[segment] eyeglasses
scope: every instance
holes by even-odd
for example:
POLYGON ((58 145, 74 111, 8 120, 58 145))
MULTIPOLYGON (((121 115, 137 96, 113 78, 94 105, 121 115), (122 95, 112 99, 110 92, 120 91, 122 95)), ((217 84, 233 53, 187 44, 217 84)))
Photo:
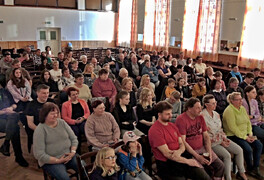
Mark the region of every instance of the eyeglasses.
POLYGON ((115 156, 111 156, 104 158, 106 159, 113 160, 117 159, 117 158, 116 154, 115 156))

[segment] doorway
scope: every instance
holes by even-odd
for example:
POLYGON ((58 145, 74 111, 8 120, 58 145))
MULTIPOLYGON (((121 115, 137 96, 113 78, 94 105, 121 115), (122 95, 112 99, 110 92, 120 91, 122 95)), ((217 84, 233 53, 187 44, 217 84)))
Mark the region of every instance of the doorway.
POLYGON ((61 50, 61 28, 38 28, 37 31, 37 43, 38 49, 42 50, 40 51, 45 51, 45 47, 48 46, 52 47, 51 48, 52 54, 53 52, 54 57, 57 57, 58 52, 62 51, 61 50))

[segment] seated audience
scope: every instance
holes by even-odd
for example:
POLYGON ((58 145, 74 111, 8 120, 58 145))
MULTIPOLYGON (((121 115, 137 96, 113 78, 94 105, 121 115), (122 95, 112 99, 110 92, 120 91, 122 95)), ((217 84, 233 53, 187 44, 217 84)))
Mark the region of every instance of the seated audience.
POLYGON ((242 105, 242 98, 240 92, 234 92, 228 95, 227 99, 230 104, 225 110, 223 114, 223 127, 226 134, 229 139, 236 143, 242 148, 244 153, 244 157, 247 167, 247 173, 252 176, 258 179, 262 179, 264 178, 259 169, 260 159, 263 147, 262 143, 253 136, 251 123, 248 115, 246 109, 242 105))
POLYGON ((16 58, 20 61, 21 65, 23 61, 29 61, 30 57, 29 59, 29 54, 25 51, 24 51, 20 53, 20 57, 18 58, 16 58))
POLYGON ((160 82, 167 83, 168 78, 172 75, 171 74, 169 67, 165 65, 165 61, 164 58, 160 58, 158 61, 157 65, 156 69, 157 68, 159 74, 159 78, 160 82))
POLYGON ((91 144, 94 148, 99 149, 117 143, 120 136, 120 130, 118 125, 115 119, 110 113, 106 112, 105 111, 105 106, 103 102, 99 100, 97 100, 92 103, 93 112, 88 118, 85 124, 85 132, 88 143, 89 144, 91 144))
POLYGON ((243 83, 242 81, 239 85, 243 90, 249 85, 253 82, 254 78, 254 74, 250 72, 246 74, 243 83))
POLYGON ((63 67, 60 69, 67 68, 71 69, 71 64, 69 63, 71 63, 70 59, 66 58, 64 58, 63 61, 63 67))
POLYGON ((177 82, 179 78, 183 78, 185 82, 184 85, 187 85, 188 83, 187 77, 187 73, 183 71, 183 66, 182 65, 178 65, 177 68, 177 72, 174 77, 177 82))
POLYGON ((120 52, 119 57, 116 62, 116 75, 118 75, 121 68, 130 69, 129 65, 130 65, 128 62, 127 58, 126 60, 123 53, 121 53, 120 52))
POLYGON ((134 79, 137 86, 139 86, 141 78, 142 71, 142 67, 138 61, 136 55, 132 55, 134 56, 131 56, 131 62, 130 66, 131 68, 130 70, 128 69, 129 76, 133 78, 134 79))
POLYGON ((201 77, 197 80, 199 81, 194 85, 192 92, 192 97, 196 98, 196 97, 201 100, 206 93, 205 78, 201 77))
POLYGON ((169 69, 172 64, 172 60, 173 58, 171 54, 169 54, 167 60, 165 62, 165 66, 169 67, 169 69))
POLYGON ((119 149, 118 156, 118 162, 121 168, 121 173, 119 179, 123 180, 127 179, 128 180, 152 180, 152 178, 143 171, 144 158, 142 154, 142 148, 141 144, 137 141, 140 137, 136 135, 133 131, 128 131, 124 133, 123 139, 124 145, 119 149))
POLYGON ((123 136, 126 131, 133 131, 136 135, 140 136, 144 134, 141 132, 136 128, 135 129, 136 124, 136 120, 134 112, 132 106, 131 107, 129 98, 130 97, 129 93, 125 91, 120 91, 122 92, 118 93, 116 100, 116 104, 114 109, 113 111, 113 115, 118 124, 121 131, 121 136, 123 136))
POLYGON ((231 161, 231 157, 230 153, 234 154, 235 158, 235 162, 238 168, 238 173, 236 174, 236 178, 239 179, 247 180, 247 178, 245 174, 243 151, 240 146, 239 146, 235 143, 229 139, 227 137, 222 128, 222 123, 220 117, 220 115, 215 111, 217 102, 213 95, 206 95, 203 99, 203 103, 205 107, 205 109, 203 109, 202 114, 207 126, 207 130, 211 140, 211 145, 213 150, 217 155, 219 158, 223 160, 225 167, 225 179, 228 180, 232 180, 231 173, 231 161))
POLYGON ((45 49, 46 52, 45 52, 48 56, 48 57, 52 58, 50 57, 54 57, 53 52, 52 54, 51 47, 50 46, 46 46, 45 49))
POLYGON ((49 86, 48 86, 44 84, 40 84, 37 88, 37 98, 32 101, 28 104, 24 113, 26 116, 27 120, 27 124, 25 127, 28 137, 28 149, 29 153, 31 150, 31 146, 33 142, 33 135, 34 131, 39 123, 39 112, 40 110, 47 101, 51 101, 52 100, 48 99, 49 95, 49 86))
POLYGON ((201 62, 203 61, 201 60, 203 60, 201 56, 197 56, 196 58, 196 62, 194 66, 195 70, 196 73, 200 75, 205 74, 206 64, 201 62))
POLYGON ((13 97, 14 100, 17 106, 16 111, 19 112, 24 111, 28 102, 32 100, 31 95, 31 86, 28 80, 24 78, 24 77, 21 72, 21 69, 19 68, 15 68, 13 71, 9 81, 8 80, 7 87, 6 87, 13 97))
POLYGON ((47 69, 46 69, 42 71, 39 82, 38 81, 37 85, 42 84, 44 84, 50 87, 49 92, 57 92, 59 91, 57 82, 54 81, 50 73, 47 69))
POLYGON ((90 179, 93 180, 118 180, 118 172, 120 169, 120 168, 116 163, 116 159, 115 150, 109 147, 105 147, 103 148, 97 152, 96 158, 94 163, 92 171, 90 173, 90 179))
POLYGON ((185 150, 185 145, 180 134, 178 128, 174 124, 170 122, 172 115, 172 108, 170 104, 166 102, 162 101, 157 104, 155 108, 158 114, 158 119, 153 125, 150 129, 148 136, 152 151, 156 160, 158 174, 163 180, 183 179, 187 178, 192 179, 207 180, 211 179, 207 174, 204 169, 199 167, 200 166, 197 161, 193 159, 191 155, 185 150))
MULTIPOLYGON (((116 79, 115 75, 111 72, 110 65, 107 63, 103 65, 103 69, 106 69, 108 72, 109 73, 108 78, 110 78, 112 81, 114 83, 116 79)), ((99 74, 99 73, 98 72, 98 74, 99 74)), ((97 77, 98 77, 98 76, 97 75, 97 77)))
POLYGON ((75 59, 73 57, 73 52, 74 51, 70 50, 67 55, 67 59, 69 59, 69 62, 72 63, 75 59))
MULTIPOLYGON (((59 62, 59 69, 63 69, 64 65, 63 60, 64 62, 64 53, 63 52, 59 52, 58 55, 57 61, 59 62)), ((67 66, 67 68, 68 68, 68 67, 67 66)))
POLYGON ((228 105, 227 101, 227 97, 225 91, 221 89, 221 81, 214 79, 213 79, 211 83, 211 88, 209 89, 211 89, 208 93, 208 94, 212 94, 216 100, 217 102, 216 108, 215 111, 221 115, 222 115, 225 109, 228 105))
POLYGON ((143 88, 147 88, 151 90, 154 98, 155 96, 155 92, 154 94, 155 89, 155 85, 152 83, 151 83, 149 75, 145 74, 146 75, 143 75, 141 79, 140 86, 137 92, 137 99, 139 99, 140 94, 143 88))
POLYGON ((110 67, 112 73, 115 74, 116 74, 116 62, 115 58, 111 56, 111 50, 109 49, 107 50, 106 51, 106 56, 105 56, 103 64, 104 64, 108 63, 110 67))
POLYGON ((52 77, 55 82, 59 82, 58 81, 62 76, 62 69, 59 69, 59 62, 57 61, 53 61, 53 68, 54 69, 50 70, 50 73, 52 77))
POLYGON ((150 78, 151 82, 155 84, 155 86, 156 88, 159 84, 158 74, 159 74, 157 69, 155 67, 151 66, 151 64, 149 60, 147 60, 146 59, 145 64, 142 70, 142 75, 148 74, 150 78))
POLYGON ((67 68, 63 68, 62 71, 62 76, 59 80, 58 78, 58 87, 60 91, 66 91, 67 87, 74 84, 75 83, 74 80, 75 80, 70 73, 70 70, 67 68))
POLYGON ((78 66, 81 70, 83 73, 86 65, 87 65, 88 59, 87 61, 87 56, 85 55, 81 55, 80 58, 80 64, 79 62, 78 66))
POLYGON ((151 63, 155 65, 156 65, 159 58, 159 56, 156 50, 155 49, 152 53, 152 55, 150 57, 151 63))
POLYGON ((258 68, 254 68, 253 72, 254 76, 254 79, 252 83, 254 85, 256 85, 257 80, 262 77, 260 77, 261 70, 258 68))
POLYGON ((79 145, 76 152, 80 154, 81 142, 81 135, 84 134, 85 134, 84 129, 85 124, 86 120, 90 114, 89 108, 87 104, 83 99, 79 99, 79 90, 73 87, 69 87, 67 90, 67 93, 70 99, 69 101, 63 103, 62 106, 62 112, 61 110, 62 119, 64 119, 69 125, 72 129, 74 133, 77 137, 79 142, 79 145))
POLYGON ((13 59, 11 57, 11 53, 7 51, 7 53, 6 51, 3 55, 3 57, 0 61, 0 82, 3 87, 5 87, 6 83, 6 79, 5 75, 7 70, 11 68, 12 66, 13 59))
MULTIPOLYGON (((115 80, 114 83, 117 91, 120 92, 122 90, 122 86, 121 83, 122 85, 122 80, 125 78, 129 77, 128 74, 128 73, 127 69, 123 68, 122 67, 119 71, 119 75, 118 76, 115 80)), ((133 89, 135 89, 136 92, 137 88, 135 84, 132 85, 134 86, 133 89)))
POLYGON ((15 110, 17 106, 14 101, 13 98, 9 92, 0 85, 0 132, 5 133, 5 136, 4 141, 0 148, 0 152, 4 155, 6 156, 10 156, 10 140, 12 144, 15 157, 15 161, 21 166, 24 167, 28 167, 28 162, 24 159, 21 147, 20 134, 20 128, 18 124, 19 118, 19 114, 15 112, 15 110))
POLYGON ((14 69, 17 68, 21 69, 21 72, 22 74, 25 78, 26 79, 29 81, 30 85, 32 85, 32 80, 29 73, 26 69, 21 67, 21 64, 19 60, 15 59, 12 63, 12 67, 6 70, 6 75, 5 73, 6 81, 7 82, 9 81, 14 69))
POLYGON ((241 93, 241 96, 244 97, 244 93, 242 88, 238 86, 239 84, 239 82, 237 78, 235 77, 231 77, 229 80, 228 87, 226 91, 226 95, 231 94, 233 92, 237 92, 241 93))
POLYGON ((79 95, 77 96, 81 99, 82 99, 87 102, 87 101, 92 99, 92 97, 89 87, 85 84, 84 83, 84 76, 80 73, 79 73, 75 75, 75 84, 69 86, 69 87, 73 87, 79 90, 79 95))
POLYGON ((72 169, 76 172, 78 172, 76 157, 75 155, 78 142, 77 138, 72 130, 65 121, 59 118, 59 114, 60 114, 58 106, 53 103, 47 102, 49 103, 44 104, 42 109, 40 111, 40 123, 35 130, 34 135, 33 152, 35 157, 38 161, 39 166, 45 171, 52 177, 59 180, 71 180, 66 170, 67 169, 72 169))
POLYGON ((256 91, 261 90, 259 89, 264 89, 264 78, 258 78, 258 80, 257 80, 255 85, 256 91))
POLYGON ((81 73, 83 72, 81 70, 78 66, 78 61, 77 60, 73 60, 71 63, 71 66, 70 71, 73 77, 75 77, 76 74, 81 73))
POLYGON ((258 139, 263 140, 264 140, 264 123, 261 115, 259 110, 258 103, 256 99, 257 93, 255 88, 253 87, 255 86, 248 85, 244 90, 245 96, 243 99, 242 104, 246 110, 250 120, 252 127, 252 129, 253 135, 257 136, 258 139))
POLYGON ((168 80, 168 85, 165 90, 166 99, 167 98, 169 98, 174 91, 176 91, 175 87, 175 83, 176 83, 174 79, 170 78, 168 80))
POLYGON ((44 56, 41 60, 42 62, 40 66, 37 68, 41 71, 42 71, 46 69, 49 70, 53 69, 52 68, 48 62, 48 59, 45 57, 44 56))
POLYGON ((186 64, 184 67, 184 72, 186 72, 189 76, 190 74, 191 82, 194 82, 196 80, 195 71, 193 64, 193 62, 192 58, 189 57, 188 59, 187 57, 186 64))
POLYGON ((34 66, 38 68, 42 63, 41 50, 39 49, 37 49, 34 56, 33 57, 33 62, 34 66))
POLYGON ((174 76, 177 72, 177 67, 178 63, 177 65, 177 60, 178 59, 174 58, 172 60, 172 65, 170 66, 171 76, 171 77, 175 77, 174 76))
POLYGON ((185 85, 185 80, 182 78, 178 78, 177 85, 176 84, 176 89, 180 94, 180 98, 182 102, 187 101, 190 96, 189 87, 190 86, 185 86, 184 83, 185 85))
POLYGON ((190 98, 185 104, 184 109, 184 113, 179 116, 176 120, 175 124, 176 124, 182 136, 183 142, 185 146, 187 151, 200 163, 201 167, 204 167, 212 177, 212 179, 222 179, 224 172, 224 164, 217 156, 214 152, 211 147, 211 143, 210 138, 208 134, 207 129, 204 118, 200 115, 201 111, 201 105, 199 99, 195 98, 190 98))
POLYGON ((185 59, 184 58, 184 54, 185 53, 181 52, 180 51, 178 61, 178 65, 182 65, 183 67, 186 66, 187 63, 185 59))
POLYGON ((93 64, 89 63, 88 65, 87 63, 83 71, 84 79, 84 83, 90 88, 91 88, 93 84, 97 77, 98 76, 94 73, 94 69, 93 64))
POLYGON ((133 89, 133 83, 134 83, 132 79, 129 77, 127 77, 123 79, 122 82, 122 91, 124 91, 128 92, 130 96, 130 100, 129 104, 133 107, 136 106, 137 102, 136 93, 133 89))
POLYGON ((93 63, 94 69, 94 73, 98 76, 99 71, 101 68, 101 66, 99 66, 96 58, 94 56, 91 60, 92 65, 93 63))
POLYGON ((92 92, 93 96, 98 97, 108 97, 111 104, 112 105, 114 105, 115 97, 117 93, 116 89, 111 79, 108 78, 109 73, 108 72, 106 69, 101 69, 99 72, 99 76, 95 81, 92 87, 92 92))
POLYGON ((146 88, 143 88, 140 95, 139 99, 139 103, 137 104, 136 111, 138 118, 138 122, 136 127, 142 132, 146 135, 147 135, 150 128, 154 123, 156 119, 155 116, 154 106, 154 102, 152 101, 153 97, 153 95, 150 89, 146 88))
POLYGON ((182 110, 181 111, 182 107, 182 104, 180 100, 180 93, 178 91, 174 91, 170 96, 170 97, 165 100, 166 101, 172 106, 172 115, 171 122, 173 122, 174 123, 177 117, 181 114, 182 110))
POLYGON ((232 64, 231 67, 232 69, 230 73, 228 73, 228 75, 226 79, 226 83, 229 82, 230 78, 233 77, 237 78, 237 79, 240 84, 243 80, 241 73, 240 74, 238 65, 234 64, 232 64))
POLYGON ((262 89, 258 91, 258 95, 257 98, 259 110, 263 120, 264 118, 264 89, 262 89))
POLYGON ((226 88, 225 83, 222 79, 222 73, 220 71, 216 71, 214 75, 215 79, 221 82, 221 89, 224 91, 226 91, 226 88))
POLYGON ((215 79, 213 70, 214 69, 210 66, 206 68, 205 71, 205 76, 204 76, 206 84, 205 82, 206 85, 206 89, 208 93, 209 92, 211 88, 211 81, 215 79))

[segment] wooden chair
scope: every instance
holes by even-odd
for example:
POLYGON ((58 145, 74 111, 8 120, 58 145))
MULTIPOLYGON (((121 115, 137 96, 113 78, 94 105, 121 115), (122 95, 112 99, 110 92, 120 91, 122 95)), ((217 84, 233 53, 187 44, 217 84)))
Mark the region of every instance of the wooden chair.
POLYGON ((90 172, 92 170, 93 166, 93 161, 95 158, 98 151, 91 151, 93 152, 89 152, 82 155, 78 155, 76 156, 77 160, 78 169, 79 173, 80 180, 89 180, 89 176, 88 172, 90 172))

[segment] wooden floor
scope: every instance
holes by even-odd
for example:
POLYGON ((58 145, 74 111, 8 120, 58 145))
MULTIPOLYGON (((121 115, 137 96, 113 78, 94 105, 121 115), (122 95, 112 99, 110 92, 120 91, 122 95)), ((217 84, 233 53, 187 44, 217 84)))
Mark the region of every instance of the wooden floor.
MULTIPOLYGON (((0 180, 44 180, 42 170, 38 168, 37 163, 32 153, 30 154, 28 153, 27 148, 27 136, 25 132, 25 130, 20 124, 21 128, 21 138, 22 148, 24 157, 28 162, 30 167, 24 168, 18 165, 15 161, 15 159, 12 147, 10 148, 11 156, 9 157, 3 156, 0 152, 0 180)), ((264 162, 263 164, 264 155, 262 155, 261 165, 260 168, 263 175, 264 173, 264 162)), ((0 141, 1 146, 4 140, 2 138, 0 141)), ((85 147, 86 146, 82 147, 82 151, 85 152, 85 147)), ((251 180, 255 179, 251 177, 247 177, 251 180)))

